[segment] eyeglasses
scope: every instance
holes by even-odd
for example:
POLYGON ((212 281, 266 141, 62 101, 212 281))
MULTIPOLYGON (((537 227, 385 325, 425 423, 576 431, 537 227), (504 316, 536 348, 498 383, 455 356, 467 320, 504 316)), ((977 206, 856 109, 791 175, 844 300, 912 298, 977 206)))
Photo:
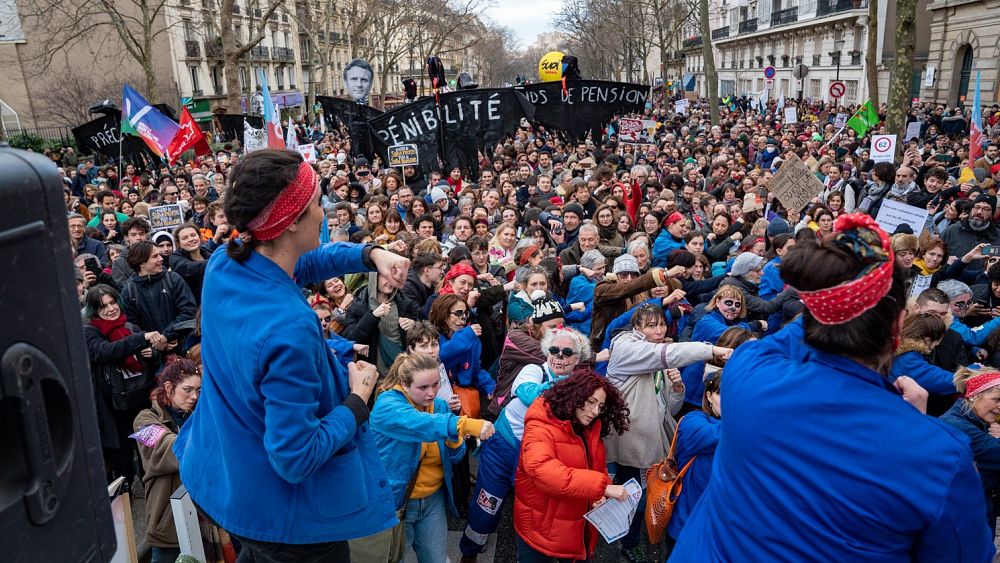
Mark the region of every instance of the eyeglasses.
POLYGON ((575 356, 575 351, 571 348, 565 347, 561 348, 559 347, 553 346, 548 348, 549 356, 558 356, 568 358, 575 356))
POLYGON ((970 300, 960 301, 961 302, 957 301, 952 302, 952 305, 959 309, 965 309, 971 306, 971 298, 970 300))
POLYGON ((179 192, 177 191, 171 191, 169 192, 164 192, 165 197, 166 196, 173 195, 175 196, 179 194, 179 192))
POLYGON ((615 274, 620 278, 634 278, 639 276, 639 272, 623 272, 625 271, 615 274))
POLYGON ((468 317, 469 313, 468 309, 463 309, 461 310, 456 311, 452 311, 449 313, 457 318, 459 318, 464 319, 468 317))
POLYGON ((736 301, 729 299, 731 300, 724 300, 720 303, 724 306, 728 308, 739 308, 743 305, 740 301, 736 301))

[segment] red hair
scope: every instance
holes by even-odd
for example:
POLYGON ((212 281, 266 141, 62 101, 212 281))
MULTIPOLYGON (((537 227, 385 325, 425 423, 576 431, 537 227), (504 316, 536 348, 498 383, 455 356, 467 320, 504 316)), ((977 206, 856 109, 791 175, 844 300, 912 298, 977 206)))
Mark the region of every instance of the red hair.
POLYGON ((577 370, 570 376, 557 382, 542 394, 551 413, 556 419, 575 422, 577 409, 582 408, 597 389, 603 389, 606 395, 605 408, 598 417, 602 425, 601 432, 602 438, 608 435, 613 427, 618 435, 622 435, 629 427, 629 410, 621 394, 616 387, 590 369, 577 370))

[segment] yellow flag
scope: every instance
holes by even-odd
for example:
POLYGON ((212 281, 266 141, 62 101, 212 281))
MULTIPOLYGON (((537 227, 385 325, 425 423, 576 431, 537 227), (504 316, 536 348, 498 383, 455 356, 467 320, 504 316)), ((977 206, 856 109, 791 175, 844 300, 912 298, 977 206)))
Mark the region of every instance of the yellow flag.
POLYGON ((958 184, 960 185, 975 179, 975 175, 972 169, 968 167, 963 167, 959 178, 958 179, 958 184))

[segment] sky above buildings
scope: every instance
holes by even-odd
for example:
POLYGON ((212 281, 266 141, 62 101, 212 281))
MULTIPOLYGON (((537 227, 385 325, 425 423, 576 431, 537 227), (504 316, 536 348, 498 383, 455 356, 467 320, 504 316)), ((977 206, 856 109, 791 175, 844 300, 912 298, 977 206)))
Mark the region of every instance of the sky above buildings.
POLYGON ((554 30, 552 20, 561 6, 561 0, 497 0, 496 5, 488 10, 486 15, 497 23, 512 28, 522 47, 527 47, 535 41, 536 36, 540 33, 554 30))

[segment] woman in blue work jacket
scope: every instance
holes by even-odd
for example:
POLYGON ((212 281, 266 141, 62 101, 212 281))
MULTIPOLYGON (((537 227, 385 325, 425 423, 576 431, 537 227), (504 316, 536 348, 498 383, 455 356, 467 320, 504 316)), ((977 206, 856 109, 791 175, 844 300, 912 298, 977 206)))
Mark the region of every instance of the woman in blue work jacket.
POLYGON ((855 214, 838 217, 833 233, 822 240, 806 240, 796 245, 782 261, 782 279, 797 289, 806 309, 801 318, 770 337, 741 346, 727 363, 720 393, 725 399, 725 415, 709 484, 681 533, 670 562, 754 561, 893 562, 926 561, 987 563, 993 556, 992 534, 984 522, 985 507, 967 436, 922 412, 927 394, 911 379, 903 376, 890 384, 885 375, 899 337, 906 302, 902 271, 896 269, 888 237, 869 216, 855 214))
POLYGON ((240 541, 258 563, 274 561, 342 562, 351 560, 347 540, 368 535, 396 525, 392 490, 369 430, 367 401, 377 378, 374 366, 358 362, 346 372, 324 340, 320 323, 299 287, 354 272, 377 270, 401 288, 406 277, 409 261, 376 247, 345 244, 318 245, 323 214, 315 171, 295 151, 261 150, 241 158, 232 171, 224 209, 230 225, 246 235, 241 244, 233 243, 211 257, 204 280, 202 312, 203 387, 198 409, 180 431, 174 446, 183 483, 199 508, 240 541))

